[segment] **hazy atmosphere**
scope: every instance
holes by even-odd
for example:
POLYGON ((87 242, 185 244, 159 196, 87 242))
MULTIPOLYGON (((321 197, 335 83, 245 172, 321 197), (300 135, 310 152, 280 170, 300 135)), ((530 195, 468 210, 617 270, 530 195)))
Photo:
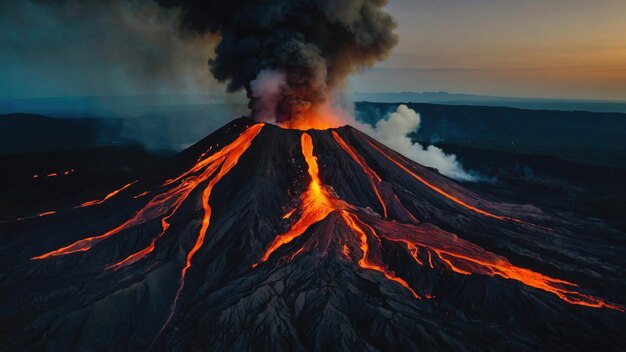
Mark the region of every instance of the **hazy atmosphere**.
MULTIPOLYGON (((526 97, 613 100, 626 100, 626 2, 619 0, 580 1, 554 0, 548 1, 478 0, 474 1, 448 0, 441 1, 391 0, 386 9, 398 22, 399 44, 386 60, 352 78, 347 86, 351 92, 432 91, 526 97)), ((209 36, 199 36, 192 33, 182 36, 172 30, 171 24, 178 16, 176 9, 166 10, 149 1, 129 1, 83 2, 71 1, 0 1, 0 63, 0 98, 8 99, 37 97, 166 94, 224 94, 224 86, 218 86, 208 71, 207 60, 213 49, 209 36)))
POLYGON ((0 0, 0 319, 0 352, 49 351, 200 351, 318 352, 413 351, 626 351, 626 0, 0 0))
POLYGON ((582 0, 528 0, 524 1, 506 0, 477 0, 473 1, 453 0, 434 1, 422 0, 392 0, 387 8, 399 22, 400 41, 390 58, 362 76, 353 79, 351 88, 356 90, 383 91, 432 91, 441 90, 477 94, 509 96, 620 100, 626 100, 626 2, 621 0, 586 1, 582 0))

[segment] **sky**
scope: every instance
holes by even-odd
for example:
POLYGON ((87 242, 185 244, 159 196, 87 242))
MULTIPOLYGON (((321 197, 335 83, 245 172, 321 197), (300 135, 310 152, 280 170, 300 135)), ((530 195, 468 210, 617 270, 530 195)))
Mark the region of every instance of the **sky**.
MULTIPOLYGON (((360 92, 433 91, 527 97, 614 100, 626 101, 626 0, 436 0, 391 0, 387 9, 397 19, 400 41, 389 58, 349 80, 348 90, 360 92)), ((209 76, 205 63, 215 42, 205 38, 178 38, 170 28, 176 13, 159 11, 153 6, 134 7, 123 1, 110 1, 108 5, 97 5, 95 1, 72 6, 93 6, 98 18, 85 18, 71 7, 62 9, 20 1, 0 0, 0 81, 0 99, 63 96, 155 94, 222 94, 224 89, 209 76)))
POLYGON ((453 92, 507 96, 626 100, 626 0, 442 0, 391 0, 387 10, 397 19, 400 41, 390 58, 363 75, 350 80, 352 90, 360 87, 368 91, 449 91, 453 92))

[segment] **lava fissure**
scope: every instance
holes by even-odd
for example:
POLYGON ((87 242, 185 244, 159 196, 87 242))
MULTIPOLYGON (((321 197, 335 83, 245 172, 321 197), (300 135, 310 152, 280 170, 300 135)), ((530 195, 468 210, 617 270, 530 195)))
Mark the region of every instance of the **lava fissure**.
MULTIPOLYGON (((270 245, 258 263, 253 264, 253 268, 266 261, 280 247, 291 242, 300 236, 312 225, 326 218, 331 212, 339 211, 348 226, 358 238, 363 255, 358 261, 358 265, 363 268, 380 272, 389 280, 398 283, 410 291, 414 297, 421 298, 409 285, 406 281, 396 276, 381 266, 372 263, 368 257, 369 247, 367 242, 368 236, 345 209, 353 208, 343 201, 333 197, 325 188, 319 177, 319 167, 316 157, 313 152, 313 141, 309 134, 303 133, 301 137, 302 152, 308 167, 308 173, 311 179, 307 189, 302 195, 300 207, 302 211, 302 215, 290 228, 287 232, 278 235, 270 245)), ((290 257, 290 261, 302 251, 302 247, 290 257)), ((368 227, 374 237, 376 233, 368 227)), ((385 207, 383 200, 379 198, 383 207, 385 207)), ((341 145, 341 139, 336 141, 341 145)), ((348 146, 344 141, 345 146, 350 150, 348 146)), ((357 157, 353 154, 363 168, 357 157)), ((372 187, 376 187, 373 182, 372 187)))
POLYGON ((369 167, 363 157, 358 154, 351 146, 346 143, 336 131, 332 131, 332 135, 335 140, 340 146, 361 168, 367 176, 371 186, 372 190, 375 194, 382 208, 384 218, 388 217, 387 205, 385 203, 379 191, 378 186, 382 180, 376 172, 369 167))
POLYGON ((113 191, 106 195, 104 198, 96 200, 88 201, 83 203, 78 206, 74 207, 75 208, 83 208, 101 204, 114 197, 123 191, 132 186, 139 181, 137 180, 133 181, 133 182, 126 184, 120 188, 113 191))
MULTIPOLYGON (((125 230, 154 219, 160 217, 164 214, 169 214, 169 210, 174 209, 171 216, 189 196, 189 194, 216 172, 218 168, 221 164, 229 155, 248 143, 260 132, 263 124, 258 124, 252 126, 242 133, 240 137, 232 143, 209 157, 198 163, 180 177, 178 177, 172 182, 167 183, 168 185, 178 181, 182 181, 172 188, 154 197, 141 209, 131 218, 120 225, 100 235, 90 237, 80 240, 61 248, 32 258, 38 260, 90 250, 93 246, 104 240, 125 230), (194 175, 201 171, 198 175, 194 175)), ((128 260, 135 262, 129 256, 128 260)), ((145 249, 139 252, 145 252, 145 249)))
MULTIPOLYGON (((138 180, 133 181, 133 182, 126 184, 120 188, 108 193, 105 197, 101 199, 84 202, 79 205, 73 207, 72 209, 77 209, 90 207, 96 205, 102 204, 138 182, 138 180)), ((13 220, 4 220, 0 222, 20 221, 34 218, 39 217, 44 217, 52 215, 57 214, 57 210, 52 210, 48 211, 45 211, 32 216, 18 218, 13 220)), ((70 170, 63 172, 63 175, 68 175, 74 172, 74 170, 70 170)), ((54 177, 59 174, 53 173, 45 176, 48 177, 54 177)), ((138 198, 148 193, 149 192, 144 192, 143 194, 135 196, 135 198, 138 198)), ((36 178, 40 178, 37 174, 32 177, 36 178)))
POLYGON ((359 266, 365 269, 374 270, 382 273, 387 279, 398 283, 410 291, 415 298, 422 299, 409 285, 406 281, 392 273, 390 271, 379 265, 372 263, 368 257, 369 252, 368 237, 367 233, 363 229, 365 226, 375 237, 377 236, 374 229, 359 220, 357 216, 350 214, 346 211, 341 211, 341 215, 352 232, 359 237, 360 244, 360 248, 362 252, 362 256, 358 262, 359 266), (360 224, 356 223, 360 222, 360 224))
POLYGON ((240 158, 249 147, 256 136, 261 130, 264 124, 257 124, 250 127, 237 140, 218 152, 223 159, 222 163, 215 163, 220 165, 219 171, 208 183, 202 194, 201 200, 204 212, 204 214, 199 232, 193 247, 188 252, 185 260, 185 264, 181 270, 179 281, 179 285, 170 309, 170 313, 155 340, 166 327, 175 315, 180 297, 185 285, 186 274, 191 267, 193 258, 204 244, 206 234, 210 224, 212 209, 209 202, 212 191, 215 185, 236 166, 240 158))
POLYGON ((152 240, 148 246, 132 254, 120 261, 111 265, 107 266, 106 269, 110 269, 117 270, 124 267, 131 265, 136 262, 146 257, 146 256, 154 251, 156 243, 165 233, 168 229, 171 224, 167 222, 174 214, 178 210, 178 205, 170 214, 161 219, 161 223, 162 229, 160 233, 155 237, 152 240))
MULTIPOLYGON (((283 296, 278 298, 302 300, 303 310, 315 310, 315 301, 283 284, 293 281, 295 286, 314 292, 317 284, 325 285, 326 276, 334 280, 337 271, 350 267, 350 276, 343 276, 350 291, 340 292, 344 299, 364 295, 363 303, 372 304, 371 314, 378 314, 379 294, 390 298, 404 308, 432 312, 427 302, 435 291, 442 303, 464 315, 463 299, 473 299, 483 280, 468 280, 467 274, 499 278, 488 281, 491 295, 498 295, 496 302, 509 300, 520 295, 534 297, 519 304, 535 304, 541 296, 547 303, 536 306, 551 312, 574 312, 568 305, 623 311, 623 307, 585 293, 569 276, 560 279, 514 265, 508 259, 464 239, 461 235, 470 232, 481 239, 480 230, 492 226, 508 232, 500 240, 516 239, 529 233, 520 231, 523 221, 486 211, 500 209, 498 204, 464 192, 463 188, 429 173, 358 133, 344 134, 343 130, 293 132, 253 123, 237 136, 229 136, 230 143, 207 147, 207 142, 200 144, 179 159, 176 175, 166 171, 157 177, 156 187, 132 183, 111 192, 102 199, 83 203, 88 206, 104 203, 114 197, 128 206, 107 228, 98 228, 97 235, 84 238, 54 250, 37 245, 38 253, 47 252, 30 259, 39 260, 88 251, 98 244, 113 258, 104 265, 109 274, 96 277, 97 288, 101 280, 152 275, 159 280, 158 284, 146 279, 146 301, 151 303, 135 310, 142 318, 160 316, 145 344, 169 340, 174 326, 184 329, 198 317, 219 319, 223 329, 231 329, 231 317, 239 322, 240 310, 255 309, 258 318, 271 323, 272 319, 257 313, 268 308, 255 306, 265 294, 283 296), (220 283, 203 288, 203 296, 187 305, 194 288, 207 284, 198 282, 205 264, 206 271, 237 282, 235 290, 246 290, 244 295, 235 295, 220 283), (244 180, 276 173, 277 167, 287 167, 285 174, 278 174, 277 181, 252 192, 255 202, 248 202, 248 194, 240 190, 235 198, 227 187, 240 187, 244 180), (270 293, 259 291, 259 266, 265 269, 289 266, 289 277, 271 277, 283 286, 270 293), (120 243, 123 238, 139 236, 135 231, 141 224, 152 230, 130 249, 120 243), (151 260, 172 255, 173 273, 143 270, 144 266, 159 267, 167 262, 151 260), (247 252, 271 228, 279 228, 259 252, 247 252), (432 214, 438 225, 461 218, 483 220, 452 222, 448 231, 428 222, 429 216, 419 214, 432 214), (284 132, 287 140, 265 146, 263 141, 284 132), (355 176, 357 184, 331 179, 333 175, 355 176), (463 285, 461 290, 447 292, 444 284, 463 285), (165 294, 154 289, 168 287, 166 305, 160 306, 165 294), (283 152, 290 160, 282 160, 280 154, 267 157, 269 152, 283 152), (191 213, 194 223, 178 226, 191 213), (298 270, 322 270, 318 273, 302 275, 298 270), (220 248, 221 253, 205 254, 209 248, 220 248), (229 205, 222 212, 214 207, 225 202, 229 205), (293 151, 299 148, 303 158, 293 158, 293 151), (215 306, 197 313, 193 308, 204 308, 203 304, 215 306), (223 263, 232 263, 236 270, 224 269, 223 263), (321 173, 328 176, 327 185, 321 181, 321 173), (349 196, 358 199, 359 205, 351 204, 349 196), (229 225, 215 227, 223 222, 226 215, 229 225), (118 234, 119 241, 104 241, 118 234), (294 199, 277 204, 282 197, 294 199), (251 255, 256 261, 249 269, 251 255), (441 281, 442 272, 450 273, 441 281), (346 170, 330 169, 338 165, 346 170), (234 209, 246 209, 233 215, 234 209), (245 225, 232 226, 238 220, 245 225), (383 289, 369 290, 373 285, 383 289), (259 175, 249 175, 260 169, 259 175), (309 276, 318 276, 311 282, 309 276)), ((104 301, 119 309, 136 303, 135 287, 128 287, 127 294, 112 295, 104 301)), ((70 268, 70 278, 88 277, 82 265, 69 266, 53 263, 47 268, 70 268)), ((584 272, 582 264, 567 272, 584 272)), ((116 334, 119 324, 117 320, 109 330, 116 334)), ((53 217, 53 221, 69 221, 68 217, 53 217)), ((38 226, 47 223, 46 219, 32 222, 38 226)), ((581 310, 580 314, 617 314, 611 313, 591 313, 581 310)), ((537 229, 539 235, 550 235, 537 229)), ((58 297, 60 290, 50 292, 58 297)))
POLYGON ((334 199, 324 187, 319 177, 319 167, 316 158, 313 153, 313 144, 312 139, 309 134, 303 133, 301 137, 302 152, 308 167, 308 173, 311 179, 310 183, 305 191, 301 196, 301 202, 299 207, 301 210, 301 214, 298 220, 291 226, 289 230, 277 236, 266 250, 259 263, 255 263, 253 267, 268 260, 272 253, 282 246, 289 243, 300 236, 312 225, 326 218, 332 211, 346 207, 345 202, 334 199))
POLYGON ((494 214, 482 209, 476 207, 454 196, 433 184, 417 174, 402 162, 394 157, 366 138, 364 140, 373 148, 387 159, 418 181, 437 193, 449 200, 467 209, 479 214, 492 218, 500 220, 522 223, 526 223, 524 221, 510 217, 494 214))
MULTIPOLYGON (((427 255, 428 265, 431 269, 435 268, 433 256, 437 258, 439 263, 455 273, 465 275, 477 274, 500 277, 517 281, 525 285, 554 294, 562 300, 571 304, 619 310, 623 307, 603 301, 598 298, 575 291, 576 285, 570 282, 546 276, 528 269, 520 268, 513 265, 506 259, 431 225, 434 230, 430 232, 414 227, 419 225, 404 224, 387 221, 385 215, 385 220, 378 220, 385 223, 391 233, 381 232, 386 240, 404 243, 409 253, 418 265, 423 266, 424 262, 419 258, 419 249, 423 248, 427 255), (396 231, 403 232, 405 226, 413 226, 413 232, 404 237, 396 231), (433 239, 432 234, 436 237, 440 242, 433 239)), ((319 177, 319 166, 313 151, 312 139, 306 132, 301 135, 302 150, 311 180, 306 191, 302 194, 300 206, 301 216, 287 231, 276 236, 258 263, 252 264, 253 268, 266 261, 277 249, 299 237, 312 225, 325 219, 331 212, 338 211, 348 226, 359 240, 359 247, 364 255, 357 262, 360 267, 381 272, 387 279, 398 283, 410 291, 417 298, 421 298, 405 280, 397 276, 378 263, 372 262, 368 255, 371 251, 367 239, 371 237, 380 244, 381 239, 376 230, 352 212, 356 207, 334 197, 326 190, 319 177)), ((473 206, 433 185, 368 140, 372 147, 421 183, 453 202, 482 215, 506 221, 521 222, 521 220, 493 214, 473 206)), ((337 143, 360 167, 367 175, 371 186, 382 206, 387 209, 377 187, 381 180, 377 173, 372 170, 354 148, 350 147, 334 130, 332 134, 337 143)), ((349 258, 349 248, 344 243, 343 252, 349 258)), ((301 247, 290 259, 301 252, 301 247)), ((293 210, 288 213, 287 219, 293 214, 293 210)))
POLYGON ((597 308, 607 308, 615 310, 624 310, 621 306, 610 303, 598 298, 575 291, 578 285, 568 281, 547 276, 529 269, 514 266, 506 258, 490 252, 470 242, 461 239, 457 236, 434 227, 427 230, 420 229, 419 226, 408 224, 383 224, 383 231, 378 231, 384 239, 395 242, 402 242, 407 244, 407 248, 415 260, 420 263, 419 257, 415 254, 418 248, 424 248, 427 252, 429 268, 434 268, 433 255, 449 269, 458 274, 467 275, 476 274, 500 277, 517 281, 527 286, 554 294, 567 303, 597 308))

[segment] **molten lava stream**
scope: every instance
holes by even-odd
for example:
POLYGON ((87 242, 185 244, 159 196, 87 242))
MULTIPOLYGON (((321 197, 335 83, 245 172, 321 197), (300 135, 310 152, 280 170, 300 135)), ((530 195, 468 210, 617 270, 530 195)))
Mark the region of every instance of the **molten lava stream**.
MULTIPOLYGON (((105 239, 127 229, 165 215, 169 218, 188 197, 190 193, 211 176, 216 173, 218 168, 234 157, 238 160, 239 156, 247 149, 252 141, 261 130, 264 124, 257 124, 250 127, 245 131, 235 141, 196 165, 182 175, 188 176, 177 185, 153 198, 130 219, 103 234, 83 239, 61 248, 32 258, 34 260, 38 260, 90 250, 93 246, 105 239)), ((143 249, 141 253, 147 254, 154 248, 148 245, 148 249, 143 249)), ((128 257, 129 262, 135 262, 135 260, 128 257)))
POLYGON ((119 262, 109 266, 107 269, 118 269, 132 264, 140 260, 152 252, 155 248, 156 243, 165 233, 170 226, 168 220, 176 213, 178 209, 187 198, 189 194, 202 182, 206 181, 211 175, 215 174, 219 167, 222 166, 223 160, 219 159, 214 159, 214 163, 208 165, 198 177, 190 177, 186 179, 178 187, 174 188, 175 192, 166 192, 166 199, 176 198, 176 199, 170 213, 161 220, 162 231, 152 240, 148 247, 141 250, 130 255, 126 258, 119 262))
MULTIPOLYGON (((543 275, 530 270, 516 267, 503 258, 499 259, 494 262, 457 253, 426 247, 429 267, 434 268, 431 251, 452 270, 459 274, 468 275, 474 273, 492 276, 497 276, 518 281, 528 286, 552 293, 568 303, 598 308, 602 307, 619 310, 623 310, 623 307, 606 302, 598 298, 581 293, 565 287, 577 287, 575 284, 543 275), (453 260, 465 262, 470 269, 466 270, 454 264, 453 260)), ((423 184, 448 199, 470 210, 485 216, 501 220, 526 223, 520 220, 504 216, 496 215, 473 206, 435 186, 418 175, 407 166, 371 142, 367 141, 370 145, 389 160, 423 184)), ((377 185, 381 182, 380 178, 365 162, 363 158, 340 137, 337 133, 333 131, 333 137, 337 142, 361 167, 367 175, 372 187, 383 207, 384 203, 377 189, 377 185)), ((343 210, 342 215, 351 228, 360 235, 362 242, 362 249, 367 254, 367 242, 363 242, 363 238, 367 239, 367 235, 354 221, 350 223, 350 216, 343 210)), ((410 241, 394 238, 389 238, 390 240, 404 242, 411 255, 419 265, 424 265, 419 257, 417 244, 410 241)), ((368 268, 385 272, 389 279, 408 286, 402 279, 397 278, 386 272, 381 267, 367 263, 365 254, 359 265, 368 268)), ((371 229, 373 236, 376 233, 371 229)))
POLYGON ((169 323, 175 314, 180 296, 184 288, 186 275, 192 264, 192 260, 195 255, 200 249, 204 243, 205 237, 210 224, 212 209, 209 202, 212 191, 214 187, 238 162, 240 158, 249 147, 256 136, 265 124, 257 124, 248 128, 237 140, 215 154, 223 155, 223 161, 218 172, 208 183, 202 194, 202 205, 204 210, 204 214, 198 236, 192 248, 187 254, 185 264, 182 269, 178 288, 171 306, 169 315, 162 327, 157 337, 169 323))
POLYGON ((528 286, 555 294, 562 300, 572 304, 586 306, 596 308, 607 308, 615 310, 623 311, 623 307, 613 304, 592 296, 583 294, 574 290, 578 285, 564 280, 553 278, 531 270, 514 266, 504 258, 500 258, 492 261, 491 258, 476 258, 443 250, 434 250, 438 257, 454 272, 465 275, 469 275, 474 272, 462 269, 453 263, 453 259, 461 263, 470 264, 467 268, 476 265, 482 268, 480 274, 492 276, 499 276, 506 279, 510 279, 518 281, 528 286))
POLYGON ((142 249, 141 250, 130 255, 124 259, 105 268, 108 270, 109 269, 117 270, 124 267, 131 265, 147 256, 149 254, 154 251, 156 243, 165 233, 168 229, 170 225, 167 221, 177 210, 180 204, 175 207, 175 208, 170 214, 163 218, 161 220, 162 231, 155 237, 152 240, 149 246, 142 249))
POLYGON ((381 180, 377 173, 368 166, 364 158, 357 153, 353 148, 346 143, 336 131, 332 131, 332 135, 335 140, 340 146, 355 162, 359 164, 362 170, 364 171, 368 178, 372 189, 378 199, 383 210, 384 219, 388 217, 387 207, 378 189, 378 185, 380 184, 381 180))
POLYGON ((290 218, 297 209, 298 208, 295 208, 291 210, 282 216, 282 219, 285 220, 290 218))
POLYGON ((368 259, 369 247, 367 234, 361 226, 367 227, 374 237, 378 237, 374 230, 374 229, 359 220, 357 216, 349 214, 346 210, 341 210, 341 215, 350 229, 359 237, 360 243, 360 248, 363 254, 361 258, 358 262, 358 265, 363 268, 377 271, 382 273, 387 279, 398 283, 410 291, 414 297, 419 299, 421 298, 409 285, 406 281, 396 276, 383 267, 372 263, 368 259), (361 225, 357 224, 359 221, 361 225))
POLYGON ((562 300, 571 304, 579 305, 597 308, 607 308, 617 310, 624 310, 621 306, 610 303, 598 298, 578 292, 576 284, 563 280, 547 276, 529 269, 516 267, 505 258, 486 250, 451 233, 435 228, 429 228, 425 229, 419 226, 377 220, 376 226, 383 238, 390 241, 404 243, 413 258, 421 265, 423 264, 418 255, 418 248, 425 250, 428 257, 428 267, 434 268, 433 257, 440 259, 438 263, 458 274, 467 275, 475 274, 500 277, 517 281, 527 286, 554 294, 562 300))
POLYGON ((104 203, 105 202, 131 186, 138 182, 137 180, 135 181, 127 184, 120 188, 113 191, 108 194, 102 199, 98 200, 94 200, 85 202, 78 206, 74 207, 75 208, 83 208, 104 203))
MULTIPOLYGON (((424 265, 423 261, 419 258, 419 248, 413 243, 407 240, 397 239, 388 239, 392 241, 404 243, 407 247, 407 249, 413 258, 420 266, 424 265)), ((432 261, 429 253, 429 262, 431 269, 433 268, 432 263, 432 261)))
POLYGON ((319 167, 317 163, 317 159, 313 153, 313 144, 312 139, 306 132, 301 135, 302 152, 308 167, 308 171, 311 181, 306 191, 302 194, 300 207, 302 211, 300 218, 291 227, 288 231, 277 236, 265 252, 259 263, 255 263, 252 267, 256 267, 260 263, 267 261, 273 252, 283 245, 287 244, 303 234, 310 226, 324 219, 330 213, 335 210, 343 208, 346 206, 344 202, 334 199, 323 186, 319 176, 319 167))
POLYGON ((134 196, 132 197, 135 199, 141 198, 142 197, 150 193, 149 191, 145 191, 141 193, 134 196))
POLYGON ((464 201, 448 193, 442 189, 429 182, 420 176, 403 163, 384 151, 367 139, 365 139, 370 146, 376 150, 382 155, 411 176, 432 190, 446 198, 467 209, 482 215, 500 220, 522 223, 527 223, 521 220, 509 217, 494 214, 471 205, 464 201))
MULTIPOLYGON (((406 281, 394 275, 382 267, 371 263, 368 259, 368 254, 369 248, 367 242, 367 234, 362 230, 345 210, 350 207, 346 203, 333 197, 323 186, 319 176, 319 167, 317 163, 317 159, 313 153, 313 144, 312 139, 307 133, 303 133, 301 138, 302 150, 303 155, 308 166, 308 171, 311 181, 307 189, 302 195, 301 206, 302 214, 299 220, 286 232, 277 236, 268 248, 262 257, 259 263, 253 264, 253 268, 259 264, 268 260, 272 253, 282 246, 291 242, 300 236, 312 225, 326 218, 328 214, 338 209, 348 225, 359 238, 363 255, 358 263, 360 267, 381 272, 388 279, 398 283, 410 290, 414 297, 420 298, 415 291, 412 290, 406 281)), ((289 260, 293 258, 303 250, 301 248, 291 256, 289 260)), ((349 249, 344 244, 344 254, 349 255, 349 249)), ((372 228, 368 227, 374 236, 376 235, 372 228)))

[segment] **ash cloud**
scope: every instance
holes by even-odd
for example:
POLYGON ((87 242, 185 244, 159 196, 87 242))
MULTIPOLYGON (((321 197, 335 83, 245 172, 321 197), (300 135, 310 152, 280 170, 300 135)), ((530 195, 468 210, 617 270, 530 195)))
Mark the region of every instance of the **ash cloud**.
POLYGON ((454 154, 447 154, 440 148, 433 145, 424 146, 411 140, 408 135, 419 130, 421 122, 419 114, 403 104, 397 107, 396 111, 391 113, 386 117, 378 121, 373 127, 359 123, 357 123, 359 128, 380 142, 393 149, 408 158, 423 165, 437 169, 441 174, 457 180, 468 181, 479 181, 483 178, 473 172, 468 171, 464 169, 454 154))
POLYGON ((0 74, 0 93, 6 98, 19 98, 52 96, 166 94, 207 94, 217 87, 217 82, 226 83, 228 92, 245 91, 253 117, 266 121, 274 120, 287 126, 295 119, 311 120, 328 110, 327 103, 335 89, 342 87, 347 76, 386 57, 397 41, 395 20, 384 11, 387 0, 228 0, 98 0, 90 1, 68 0, 32 0, 28 1, 0 1, 0 42, 4 49, 0 56, 0 62, 12 68, 0 74))
POLYGON ((86 96, 172 94, 210 94, 213 88, 221 89, 208 70, 207 59, 212 53, 216 40, 209 35, 194 33, 181 33, 177 28, 180 17, 180 9, 166 9, 150 0, 96 0, 92 1, 70 0, 26 0, 22 1, 0 1, 0 64, 0 96, 6 99, 69 96, 86 96))
POLYGON ((178 149, 203 137, 231 119, 247 113, 245 96, 241 94, 225 96, 223 86, 212 77, 207 61, 213 54, 218 38, 208 33, 183 32, 179 29, 181 8, 166 9, 152 0, 30 0, 10 1, 0 0, 0 110, 0 114, 18 112, 42 114, 57 117, 81 117, 90 116, 103 118, 101 143, 139 143, 150 149, 178 149))
POLYGON ((275 118, 276 122, 289 124, 289 122, 315 113, 316 109, 328 101, 331 92, 342 85, 348 75, 383 59, 396 44, 397 38, 394 32, 396 25, 392 17, 383 11, 387 0, 262 0, 258 1, 238 0, 154 0, 165 8, 179 8, 181 12, 181 26, 187 31, 203 34, 208 33, 218 34, 221 39, 215 50, 215 57, 209 61, 211 72, 218 81, 227 82, 228 91, 246 90, 253 116, 265 120, 275 118), (252 84, 268 77, 264 72, 284 75, 282 84, 276 85, 270 91, 255 89, 252 84), (275 106, 268 109, 267 102, 272 102, 275 106), (271 112, 276 116, 266 116, 271 112))

